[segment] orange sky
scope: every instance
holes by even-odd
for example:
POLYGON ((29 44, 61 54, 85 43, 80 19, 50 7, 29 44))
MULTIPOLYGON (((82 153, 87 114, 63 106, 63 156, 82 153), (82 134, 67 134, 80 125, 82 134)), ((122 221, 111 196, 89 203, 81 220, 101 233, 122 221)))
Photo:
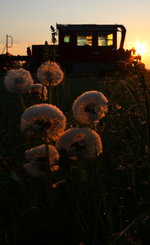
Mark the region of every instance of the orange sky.
POLYGON ((56 23, 65 24, 122 24, 126 27, 127 31, 125 42, 125 49, 131 49, 137 41, 147 44, 147 50, 143 56, 142 60, 145 64, 146 68, 150 68, 150 0, 110 0, 106 1, 92 0, 67 0, 63 1, 59 0, 52 1, 52 0, 7 0, 1 1, 0 16, 1 29, 0 36, 0 54, 3 51, 7 34, 13 36, 14 42, 13 48, 9 51, 14 55, 22 55, 26 54, 26 48, 34 44, 43 44, 46 40, 49 42, 51 38, 50 33, 50 25, 56 26, 56 23))
MULTIPOLYGON (((32 47, 32 44, 44 44, 44 42, 46 41, 42 40, 38 42, 22 42, 18 43, 14 42, 13 45, 13 47, 9 49, 9 52, 13 54, 14 55, 26 55, 26 48, 28 47, 32 47)), ((143 55, 142 53, 142 63, 144 63, 147 69, 150 69, 150 50, 146 42, 145 43, 144 41, 140 43, 143 44, 145 47, 145 51, 143 55)), ((125 46, 124 44, 125 49, 132 49, 132 47, 136 47, 136 43, 138 42, 138 38, 137 41, 133 42, 129 42, 125 41, 125 46)), ((3 50, 5 46, 4 44, 0 44, 0 50, 3 50)))

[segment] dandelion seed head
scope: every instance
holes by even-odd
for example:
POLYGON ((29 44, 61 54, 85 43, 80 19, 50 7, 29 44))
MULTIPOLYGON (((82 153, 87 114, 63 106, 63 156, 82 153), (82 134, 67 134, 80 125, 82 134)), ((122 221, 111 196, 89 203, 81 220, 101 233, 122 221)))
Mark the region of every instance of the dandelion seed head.
POLYGON ((35 83, 37 84, 32 84, 30 87, 28 93, 29 91, 29 95, 30 94, 34 97, 38 97, 40 99, 42 98, 44 101, 48 99, 47 98, 48 91, 46 87, 40 83, 35 83))
POLYGON ((7 73, 4 79, 4 84, 6 88, 9 92, 20 94, 23 94, 27 92, 29 88, 33 83, 33 80, 31 76, 30 72, 22 68, 18 68, 20 69, 13 69, 7 72, 7 73))
POLYGON ((65 150, 72 159, 74 158, 75 159, 81 158, 90 159, 94 158, 98 156, 102 153, 102 142, 100 137, 95 131, 90 129, 91 128, 71 128, 67 130, 66 130, 61 137, 57 140, 56 144, 56 148, 57 148, 59 152, 65 150))
POLYGON ((56 86, 63 80, 64 76, 64 74, 59 65, 55 62, 51 61, 48 61, 44 63, 38 68, 37 75, 38 78, 41 82, 42 83, 48 86, 51 84, 52 86, 56 86))
POLYGON ((74 117, 80 122, 85 124, 89 124, 94 121, 99 120, 104 117, 108 110, 108 101, 104 94, 98 91, 88 91, 79 96, 74 102, 72 108, 74 117))
POLYGON ((54 139, 52 140, 57 140, 59 136, 63 133, 66 127, 66 118, 62 111, 57 107, 53 105, 49 104, 37 104, 30 107, 25 110, 21 117, 21 132, 25 132, 23 133, 28 134, 29 137, 32 137, 37 134, 43 139, 46 139, 44 138, 45 134, 47 136, 47 140, 54 139))
MULTIPOLYGON (((29 163, 25 164, 24 163, 24 168, 27 173, 32 176, 37 177, 44 175, 46 171, 46 166, 47 156, 46 145, 44 144, 37 146, 25 151, 25 153, 26 159, 30 161, 29 163)), ((51 172, 59 170, 59 166, 57 164, 58 161, 60 156, 55 146, 51 145, 48 145, 49 155, 49 161, 51 172)))

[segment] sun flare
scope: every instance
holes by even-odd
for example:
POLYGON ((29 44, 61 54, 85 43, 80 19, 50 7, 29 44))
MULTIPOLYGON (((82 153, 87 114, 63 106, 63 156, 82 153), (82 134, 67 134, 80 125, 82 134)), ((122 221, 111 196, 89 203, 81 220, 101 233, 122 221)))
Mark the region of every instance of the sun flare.
POLYGON ((146 53, 147 49, 146 44, 145 43, 137 42, 135 44, 136 55, 141 55, 142 56, 146 53))

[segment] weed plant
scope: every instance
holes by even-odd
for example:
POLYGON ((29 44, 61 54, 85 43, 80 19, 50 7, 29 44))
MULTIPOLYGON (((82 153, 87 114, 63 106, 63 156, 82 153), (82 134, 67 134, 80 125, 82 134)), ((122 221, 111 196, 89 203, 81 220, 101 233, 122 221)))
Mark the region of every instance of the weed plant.
MULTIPOLYGON (((94 160, 80 160, 76 161, 69 159, 65 152, 62 153, 59 162, 63 169, 58 174, 51 176, 51 181, 43 176, 35 178, 26 173, 23 167, 26 161, 24 152, 35 145, 35 141, 26 141, 20 131, 20 121, 22 110, 17 96, 6 91, 3 81, 5 74, 0 74, 0 147, 1 151, 0 158, 0 244, 5 245, 94 245, 147 245, 150 241, 150 136, 150 72, 144 68, 143 64, 138 64, 123 70, 98 74, 76 74, 65 75, 63 82, 59 84, 57 90, 53 87, 53 95, 58 95, 53 97, 53 102, 63 111, 67 118, 67 129, 71 126, 82 126, 72 115, 72 105, 75 99, 84 92, 94 90, 100 91, 105 94, 109 102, 108 113, 95 125, 95 129, 102 139, 103 153, 94 160)), ((26 107, 30 106, 27 95, 24 96, 26 107)), ((31 75, 36 78, 36 74, 31 75)))

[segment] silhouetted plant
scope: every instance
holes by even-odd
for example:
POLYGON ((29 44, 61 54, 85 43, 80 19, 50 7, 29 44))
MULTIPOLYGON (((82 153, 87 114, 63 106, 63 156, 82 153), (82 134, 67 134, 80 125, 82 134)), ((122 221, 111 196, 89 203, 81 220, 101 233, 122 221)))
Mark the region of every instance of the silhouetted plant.
MULTIPOLYGON (((18 112, 11 102, 11 97, 5 96, 5 91, 1 83, 1 96, 3 103, 0 104, 0 124, 2 129, 0 132, 2 153, 0 159, 0 183, 1 207, 0 211, 1 219, 1 240, 3 244, 29 244, 82 245, 96 245, 139 244, 145 245, 150 238, 149 233, 150 223, 149 214, 150 210, 149 151, 149 93, 150 73, 138 64, 137 66, 126 68, 126 72, 114 72, 99 76, 80 76, 65 78, 71 95, 65 98, 69 109, 64 113, 57 107, 51 104, 37 104, 28 107, 21 116, 21 131, 30 136, 24 143, 24 137, 20 133, 18 112), (75 112, 73 118, 72 111, 79 97, 92 91, 99 95, 105 94, 104 101, 105 108, 101 116, 97 118, 96 132, 88 127, 84 128, 82 122, 83 114, 80 121, 75 112), (51 164, 51 160, 56 156, 56 162, 51 164), (8 113, 12 120, 8 120, 8 113)), ((88 97, 86 105, 82 100, 84 111, 96 115, 99 111, 88 97)), ((48 82, 51 75, 48 72, 48 78, 41 80, 44 85, 48 82)))

